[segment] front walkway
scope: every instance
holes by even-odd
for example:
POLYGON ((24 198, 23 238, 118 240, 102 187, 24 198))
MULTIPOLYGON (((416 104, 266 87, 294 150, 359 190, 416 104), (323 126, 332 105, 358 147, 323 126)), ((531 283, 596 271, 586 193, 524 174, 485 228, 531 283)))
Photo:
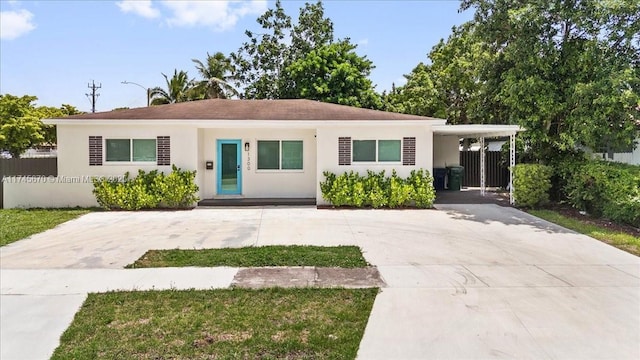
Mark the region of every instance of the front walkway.
POLYGON ((111 289, 207 288, 228 286, 237 273, 237 269, 161 269, 125 270, 121 269, 150 249, 229 247, 292 244, 329 245, 357 245, 362 248, 366 259, 377 267, 386 284, 376 299, 359 351, 360 359, 491 358, 598 358, 639 359, 640 352, 640 259, 590 238, 553 225, 512 208, 486 204, 456 205, 441 204, 438 210, 318 210, 313 207, 288 208, 202 209, 178 212, 92 213, 31 238, 0 248, 1 314, 0 327, 2 359, 38 357, 51 353, 88 291, 105 291, 111 289))

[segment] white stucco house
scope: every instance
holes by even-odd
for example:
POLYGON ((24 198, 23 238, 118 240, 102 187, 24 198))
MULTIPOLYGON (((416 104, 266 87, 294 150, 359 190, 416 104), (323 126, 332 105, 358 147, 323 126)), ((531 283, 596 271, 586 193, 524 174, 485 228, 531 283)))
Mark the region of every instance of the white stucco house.
POLYGON ((58 160, 58 176, 37 181, 4 183, 4 207, 43 207, 96 206, 90 178, 94 176, 120 176, 128 171, 135 175, 138 169, 170 171, 172 163, 183 169, 197 170, 196 181, 200 199, 232 197, 253 198, 315 198, 318 204, 323 204, 319 184, 323 179, 323 171, 338 173, 353 170, 363 173, 370 169, 375 171, 395 169, 400 176, 408 176, 411 170, 423 168, 431 171, 435 167, 459 164, 458 146, 460 137, 512 136, 521 129, 516 126, 482 125, 450 126, 442 119, 370 110, 308 100, 230 100, 214 99, 72 116, 43 121, 57 126, 58 160))

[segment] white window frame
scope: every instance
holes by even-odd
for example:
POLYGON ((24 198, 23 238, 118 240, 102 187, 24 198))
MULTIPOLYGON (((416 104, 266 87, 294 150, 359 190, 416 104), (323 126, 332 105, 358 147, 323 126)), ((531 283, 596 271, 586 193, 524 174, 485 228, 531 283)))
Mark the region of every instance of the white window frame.
POLYGON ((132 165, 139 166, 144 165, 157 164, 158 153, 157 152, 157 138, 144 138, 122 137, 103 137, 103 165, 114 165, 121 166, 132 165), (152 140, 155 142, 156 150, 156 155, 154 160, 146 161, 133 161, 133 140, 152 140), (109 140, 129 140, 130 145, 129 150, 129 161, 107 161, 107 153, 108 149, 107 142, 109 140))
POLYGON ((305 171, 305 162, 304 155, 306 150, 305 147, 305 141, 302 139, 292 139, 288 138, 284 139, 278 138, 262 138, 255 141, 256 145, 255 154, 255 173, 301 173, 305 171), (258 164, 258 145, 260 141, 278 141, 279 145, 279 169, 259 169, 258 164), (282 143, 285 141, 297 141, 302 143, 302 169, 282 169, 282 143))
POLYGON ((360 139, 356 138, 352 138, 351 143, 351 161, 353 166, 354 164, 358 165, 362 164, 367 165, 384 165, 389 164, 393 165, 402 164, 403 156, 403 142, 402 138, 398 139, 392 139, 386 138, 376 139, 366 138, 360 139), (379 141, 400 141, 400 161, 379 161, 379 141), (359 161, 355 160, 355 149, 354 142, 357 141, 375 141, 375 161, 359 161))

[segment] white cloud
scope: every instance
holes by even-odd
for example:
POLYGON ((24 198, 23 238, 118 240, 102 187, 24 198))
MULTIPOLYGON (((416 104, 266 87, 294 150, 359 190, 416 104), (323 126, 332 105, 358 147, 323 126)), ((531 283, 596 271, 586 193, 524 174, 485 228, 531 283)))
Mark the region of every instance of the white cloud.
POLYGON ((359 40, 357 44, 360 46, 367 46, 369 42, 370 41, 366 38, 364 39, 359 40))
POLYGON ((34 15, 29 11, 22 9, 24 10, 8 11, 0 11, 0 39, 5 39, 10 40, 21 36, 35 29, 36 27, 32 20, 34 15))
POLYGON ((267 0, 238 1, 218 0, 216 1, 164 1, 163 5, 172 11, 172 16, 167 19, 167 23, 171 26, 195 27, 200 26, 209 27, 215 30, 220 31, 226 30, 232 28, 241 17, 252 14, 259 15, 267 10, 267 0))
POLYGON ((123 0, 117 3, 116 3, 122 12, 126 13, 130 12, 148 19, 156 18, 160 16, 160 11, 153 7, 151 0, 123 0))

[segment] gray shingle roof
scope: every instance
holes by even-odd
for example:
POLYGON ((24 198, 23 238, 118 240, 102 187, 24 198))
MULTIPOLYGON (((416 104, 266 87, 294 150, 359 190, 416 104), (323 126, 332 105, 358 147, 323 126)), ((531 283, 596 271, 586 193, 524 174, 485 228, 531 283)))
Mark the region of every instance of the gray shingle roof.
POLYGON ((280 100, 245 100, 211 99, 139 108, 118 110, 106 112, 90 113, 65 117, 64 120, 181 120, 321 120, 434 120, 434 118, 372 110, 302 99, 280 100))

